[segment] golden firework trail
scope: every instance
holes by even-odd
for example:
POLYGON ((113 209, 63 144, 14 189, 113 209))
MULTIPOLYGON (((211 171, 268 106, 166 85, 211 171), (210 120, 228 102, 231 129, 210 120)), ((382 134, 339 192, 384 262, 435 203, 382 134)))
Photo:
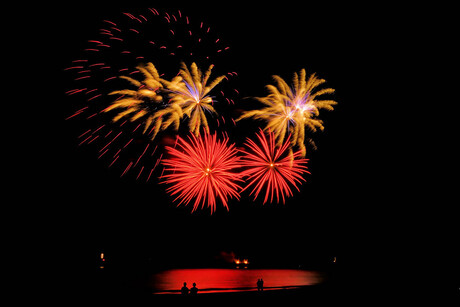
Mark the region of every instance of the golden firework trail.
POLYGON ((213 106, 213 99, 208 93, 226 77, 221 76, 208 83, 213 65, 209 66, 208 70, 203 74, 198 68, 195 62, 191 64, 190 69, 183 62, 178 75, 170 81, 160 78, 157 70, 151 62, 144 66, 138 66, 137 69, 144 74, 144 80, 140 81, 126 76, 120 76, 138 88, 135 90, 125 89, 112 92, 108 95, 122 95, 120 99, 115 100, 104 112, 108 112, 115 109, 122 109, 112 120, 115 122, 127 116, 131 121, 142 119, 144 123, 144 134, 152 127, 148 133, 152 133, 152 140, 160 132, 172 125, 177 132, 184 114, 189 118, 188 129, 198 137, 201 126, 209 133, 209 128, 206 113, 217 114, 213 106), (169 101, 165 102, 165 96, 169 96, 169 101))
POLYGON ((208 121, 205 113, 217 114, 213 106, 212 107, 213 99, 209 94, 211 90, 225 78, 225 76, 220 76, 208 83, 213 65, 210 65, 207 71, 203 74, 196 64, 197 63, 192 63, 189 69, 185 63, 181 63, 181 68, 178 76, 174 78, 171 82, 166 81, 165 84, 170 94, 170 99, 169 104, 174 105, 180 108, 182 113, 189 117, 189 122, 188 124, 190 132, 198 136, 201 126, 209 133, 208 121))
POLYGON ((163 130, 173 123, 175 124, 175 128, 178 130, 179 122, 182 117, 181 109, 164 102, 164 94, 165 90, 164 85, 166 80, 162 79, 154 65, 150 62, 144 66, 137 66, 137 68, 144 76, 144 80, 140 81, 126 76, 119 77, 130 82, 133 86, 137 87, 137 91, 128 89, 113 91, 108 95, 122 95, 120 99, 115 100, 111 105, 104 110, 105 113, 115 109, 120 109, 118 114, 112 118, 114 123, 123 118, 127 117, 131 122, 142 118, 144 125, 143 133, 146 133, 151 126, 153 128, 149 132, 153 133, 152 140, 161 129, 163 130), (166 122, 162 121, 167 118, 166 122))
POLYGON ((305 131, 307 127, 314 132, 318 129, 324 130, 323 122, 318 119, 320 109, 333 110, 333 106, 338 103, 333 100, 323 100, 319 99, 322 95, 335 93, 333 88, 327 88, 315 91, 316 88, 326 81, 313 74, 306 80, 306 69, 302 69, 299 74, 295 73, 290 87, 282 78, 276 75, 273 78, 277 85, 267 85, 268 95, 264 97, 257 97, 255 98, 266 106, 263 109, 247 111, 237 119, 251 118, 265 120, 267 123, 265 130, 269 130, 273 132, 278 146, 280 146, 290 133, 291 135, 291 147, 298 147, 301 151, 304 157, 306 153, 305 142, 305 131))

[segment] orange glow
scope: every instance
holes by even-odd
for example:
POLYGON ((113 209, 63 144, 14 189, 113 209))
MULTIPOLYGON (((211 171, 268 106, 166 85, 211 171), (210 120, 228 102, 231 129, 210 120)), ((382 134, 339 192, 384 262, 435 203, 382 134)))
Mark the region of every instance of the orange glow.
POLYGON ((238 259, 235 259, 235 264, 237 264, 237 265, 241 263, 242 262, 238 259))
POLYGON ((249 262, 248 261, 248 260, 249 259, 244 259, 243 262, 246 266, 249 262))
POLYGON ((101 253, 100 257, 102 258, 100 259, 104 259, 104 253, 101 253))

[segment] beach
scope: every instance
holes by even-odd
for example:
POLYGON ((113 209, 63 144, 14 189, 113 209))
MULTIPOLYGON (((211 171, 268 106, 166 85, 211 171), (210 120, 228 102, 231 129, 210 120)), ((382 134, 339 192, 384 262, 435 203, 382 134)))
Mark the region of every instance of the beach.
POLYGON ((195 296, 169 295, 154 295, 150 298, 152 303, 196 302, 201 304, 212 305, 223 303, 226 305, 245 303, 263 304, 286 303, 290 306, 289 302, 296 305, 320 306, 332 304, 337 299, 331 287, 324 285, 315 285, 296 288, 270 290, 270 288, 261 292, 255 291, 226 292, 212 293, 201 293, 195 296))
POLYGON ((87 269, 66 271, 67 279, 70 283, 63 284, 63 304, 70 302, 84 305, 90 303, 99 306, 169 306, 179 304, 206 306, 213 306, 220 305, 241 307, 237 305, 244 302, 244 306, 277 303, 289 306, 295 306, 294 302, 302 302, 300 306, 332 306, 339 302, 346 302, 344 295, 356 279, 353 274, 347 274, 348 278, 345 283, 337 266, 323 270, 275 269, 256 268, 250 269, 225 269, 219 268, 191 269, 153 270, 108 266, 103 269, 87 269), (183 282, 187 282, 189 290, 195 281, 199 290, 197 295, 181 295, 180 292, 183 282), (258 292, 256 283, 259 278, 264 278, 263 292, 258 292))
POLYGON ((300 287, 295 289, 287 289, 265 290, 263 292, 253 291, 229 292, 199 293, 195 296, 175 294, 158 294, 134 292, 117 293, 110 291, 110 293, 101 293, 90 298, 91 301, 101 306, 123 305, 130 306, 172 306, 176 306, 176 304, 183 304, 189 306, 214 306, 218 305, 231 306, 237 306, 242 303, 246 306, 250 304, 283 304, 289 306, 299 305, 306 306, 330 306, 340 301, 339 295, 329 285, 317 285, 313 286, 300 287))
POLYGON ((116 305, 137 306, 165 306, 178 304, 182 304, 190 306, 214 306, 218 305, 231 306, 237 306, 242 303, 246 306, 250 304, 283 304, 287 306, 301 305, 304 306, 331 306, 341 301, 341 294, 336 284, 331 280, 318 284, 308 286, 294 287, 278 287, 274 288, 266 287, 263 292, 258 292, 257 288, 240 290, 234 289, 221 289, 218 291, 199 291, 197 295, 181 295, 178 291, 169 293, 155 294, 150 288, 132 284, 122 284, 111 278, 108 280, 104 278, 103 283, 95 282, 91 288, 90 295, 86 292, 84 296, 78 294, 74 296, 76 302, 81 301, 81 303, 90 301, 100 306, 112 306, 116 305))

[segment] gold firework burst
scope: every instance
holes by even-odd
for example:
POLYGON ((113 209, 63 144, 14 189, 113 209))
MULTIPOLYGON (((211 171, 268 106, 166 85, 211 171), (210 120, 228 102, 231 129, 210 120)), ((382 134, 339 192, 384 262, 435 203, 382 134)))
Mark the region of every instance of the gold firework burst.
POLYGON ((207 71, 203 74, 196 64, 197 63, 192 63, 189 69, 185 63, 181 63, 181 68, 178 76, 174 78, 171 82, 167 81, 164 83, 170 94, 170 99, 169 104, 174 106, 177 109, 181 109, 181 112, 189 117, 188 129, 198 137, 201 126, 209 133, 208 121, 205 112, 212 114, 217 113, 212 105, 213 99, 209 94, 211 90, 226 77, 221 75, 208 84, 208 82, 213 65, 210 65, 207 71))
POLYGON ((108 112, 115 109, 120 109, 119 113, 113 118, 114 123, 123 118, 127 118, 131 121, 142 120, 144 124, 144 132, 152 133, 152 140, 160 132, 171 126, 178 131, 184 113, 189 119, 188 125, 191 132, 198 136, 201 126, 209 133, 209 128, 206 113, 215 114, 216 112, 212 104, 214 99, 209 95, 211 90, 223 80, 226 76, 220 76, 208 83, 213 65, 209 66, 208 70, 203 74, 194 62, 189 68, 183 62, 178 75, 170 81, 161 78, 152 62, 144 66, 138 66, 137 69, 144 74, 144 80, 140 81, 126 76, 120 76, 138 88, 135 90, 128 89, 113 91, 108 95, 123 95, 103 111, 108 112), (169 100, 165 101, 168 96, 169 100))
POLYGON ((282 144, 287 135, 291 134, 291 146, 297 146, 302 152, 304 157, 306 153, 305 142, 305 130, 307 126, 312 132, 324 129, 323 122, 318 119, 320 109, 333 110, 333 106, 338 103, 333 100, 322 100, 318 98, 325 94, 332 94, 335 90, 331 88, 327 88, 315 91, 317 87, 326 81, 319 78, 313 73, 306 81, 306 72, 303 68, 299 74, 294 74, 292 86, 290 86, 279 76, 272 76, 277 85, 267 85, 268 95, 264 97, 257 97, 255 98, 266 106, 263 109, 247 111, 237 119, 251 118, 264 120, 268 123, 264 129, 273 131, 278 147, 282 144))
POLYGON ((108 112, 115 109, 121 109, 119 113, 113 118, 114 122, 126 117, 131 121, 141 119, 144 124, 144 128, 143 133, 146 133, 151 126, 153 128, 148 132, 152 134, 152 139, 154 139, 158 132, 167 128, 172 124, 177 131, 183 114, 181 108, 176 105, 165 102, 164 97, 167 92, 164 86, 167 81, 161 78, 156 68, 151 62, 143 66, 143 65, 136 67, 144 76, 144 81, 139 81, 130 77, 124 76, 119 77, 130 82, 134 86, 138 89, 134 90, 125 89, 111 92, 109 95, 122 95, 120 99, 115 100, 104 112, 108 112))
POLYGON ((124 76, 119 77, 126 80, 138 88, 135 90, 126 89, 122 90, 113 91, 108 95, 122 95, 120 99, 115 100, 104 112, 108 112, 115 109, 121 109, 118 114, 114 116, 113 121, 116 122, 122 118, 127 117, 132 121, 147 116, 147 118, 144 123, 144 133, 150 126, 153 120, 153 115, 157 106, 163 101, 163 97, 159 93, 163 86, 157 70, 152 63, 149 63, 145 66, 138 66, 137 69, 142 72, 145 77, 143 81, 139 81, 130 77, 124 76))

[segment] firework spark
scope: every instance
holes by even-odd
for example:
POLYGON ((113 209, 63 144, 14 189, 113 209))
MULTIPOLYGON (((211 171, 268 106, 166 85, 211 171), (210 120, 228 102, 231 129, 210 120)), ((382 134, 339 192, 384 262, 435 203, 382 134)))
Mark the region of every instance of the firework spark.
POLYGON ((326 81, 323 79, 319 79, 314 73, 306 81, 306 72, 303 68, 299 75, 295 72, 292 88, 279 76, 273 76, 278 86, 270 85, 266 85, 269 95, 255 98, 267 106, 265 108, 245 112, 238 120, 251 117, 264 120, 267 122, 265 130, 272 130, 275 136, 277 145, 281 146, 287 135, 292 134, 291 145, 296 146, 300 149, 303 157, 305 157, 306 149, 304 144, 305 140, 305 126, 314 132, 318 129, 324 130, 323 122, 317 118, 320 109, 333 110, 333 106, 338 103, 333 100, 322 100, 318 99, 321 95, 334 93, 335 90, 331 88, 322 89, 314 92, 314 89, 326 81))
MULTIPOLYGON (((76 58, 64 70, 70 86, 65 92, 68 96, 70 113, 66 119, 83 126, 78 142, 79 145, 89 145, 97 150, 97 158, 106 162, 109 167, 120 168, 122 177, 132 173, 136 178, 149 180, 163 152, 163 144, 168 135, 157 136, 159 132, 171 128, 177 130, 187 117, 178 104, 169 102, 171 93, 163 82, 163 78, 170 80, 176 75, 181 61, 202 63, 206 68, 212 63, 220 64, 221 57, 229 52, 225 41, 207 23, 189 16, 178 10, 168 12, 151 8, 119 13, 115 13, 100 22, 99 26, 76 58), (155 66, 150 63, 155 58, 155 66), (168 77, 157 72, 165 72, 168 77)), ((219 98, 233 104, 231 86, 228 85, 215 94, 219 98)), ((222 126, 223 119, 219 122, 220 117, 215 116, 216 124, 222 126)), ((229 79, 237 75, 229 72, 226 75, 229 79)), ((234 123, 233 119, 225 117, 227 123, 234 123)))
POLYGON ((171 93, 171 98, 170 103, 179 106, 182 110, 183 114, 186 114, 189 118, 189 128, 191 132, 198 136, 201 126, 209 133, 208 123, 205 112, 216 114, 214 107, 212 106, 213 100, 209 93, 213 88, 223 80, 226 77, 221 75, 208 84, 208 80, 210 76, 213 65, 210 65, 204 76, 195 63, 192 63, 189 70, 183 62, 181 65, 180 76, 178 76, 171 81, 166 83, 168 89, 171 93))
POLYGON ((193 212, 201 205, 202 209, 207 205, 211 210, 211 215, 215 210, 218 197, 223 205, 228 210, 228 199, 234 197, 239 199, 239 191, 241 188, 238 184, 241 180, 241 175, 235 171, 239 164, 239 158, 234 144, 228 144, 228 138, 225 137, 222 141, 217 138, 217 134, 212 135, 204 133, 198 137, 192 134, 188 137, 188 141, 178 137, 176 148, 167 146, 166 149, 169 157, 162 160, 162 163, 165 167, 164 183, 168 184, 167 192, 176 197, 174 201, 179 200, 178 206, 184 203, 186 205, 193 201, 193 212))
MULTIPOLYGON (((143 134, 154 124, 157 115, 158 109, 162 108, 162 113, 166 109, 172 109, 170 108, 166 108, 161 93, 164 92, 163 87, 164 80, 160 78, 158 71, 152 63, 149 63, 145 66, 137 66, 137 69, 142 72, 145 78, 142 82, 127 76, 121 76, 120 78, 128 80, 133 85, 137 87, 137 90, 131 90, 127 89, 114 91, 110 92, 109 95, 122 95, 120 99, 115 100, 110 106, 102 111, 107 112, 117 109, 122 109, 113 119, 114 123, 124 117, 129 117, 131 122, 142 119, 144 126, 143 134)), ((157 120, 155 124, 152 139, 156 136, 161 127, 161 121, 157 120)), ((181 117, 181 114, 176 111, 171 114, 181 117)))
POLYGON ((289 135, 286 141, 279 147, 275 145, 275 135, 270 130, 268 140, 264 133, 261 129, 257 135, 260 145, 248 138, 245 144, 247 149, 242 150, 243 155, 241 165, 247 168, 242 174, 246 179, 247 186, 242 191, 252 187, 250 195, 254 195, 254 200, 258 197, 260 192, 265 189, 264 205, 270 196, 270 203, 272 202, 275 194, 278 204, 281 196, 284 205, 286 196, 288 197, 292 196, 291 185, 299 191, 297 185, 302 183, 302 181, 306 181, 301 174, 308 173, 306 165, 309 159, 302 158, 300 151, 293 153, 289 149, 289 135))

